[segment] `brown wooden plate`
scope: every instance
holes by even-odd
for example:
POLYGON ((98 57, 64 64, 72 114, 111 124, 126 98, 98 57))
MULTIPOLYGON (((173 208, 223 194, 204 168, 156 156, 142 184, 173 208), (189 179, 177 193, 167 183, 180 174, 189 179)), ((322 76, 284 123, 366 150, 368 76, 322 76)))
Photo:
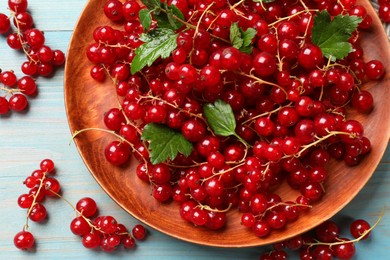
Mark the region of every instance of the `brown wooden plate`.
MULTIPOLYGON (((149 186, 138 179, 135 173, 136 161, 134 160, 125 167, 114 167, 104 159, 104 147, 115 137, 99 131, 89 131, 82 134, 75 139, 78 150, 89 170, 101 187, 124 209, 133 216, 148 225, 166 234, 186 241, 209 246, 230 247, 244 247, 264 245, 287 239, 312 228, 333 216, 349 203, 363 187, 372 175, 382 157, 388 143, 390 130, 390 114, 388 102, 390 96, 389 73, 382 80, 368 83, 363 87, 372 93, 375 101, 375 109, 368 115, 353 115, 365 126, 365 135, 371 140, 373 149, 360 165, 353 167, 348 167, 341 163, 332 163, 329 171, 330 175, 326 185, 326 196, 306 214, 301 215, 298 220, 283 230, 274 232, 266 238, 261 239, 240 225, 240 214, 235 210, 231 210, 228 214, 228 223, 225 229, 216 232, 197 227, 185 222, 179 215, 179 208, 176 203, 162 204, 156 201, 151 195, 151 190, 149 186)), ((96 27, 110 23, 103 13, 103 6, 106 0, 90 0, 82 14, 76 26, 70 43, 65 71, 65 105, 71 132, 91 127, 104 128, 103 118, 104 112, 117 105, 115 89, 111 82, 98 83, 91 78, 89 73, 91 65, 86 56, 86 47, 93 42, 92 34, 96 27)), ((363 32, 362 39, 365 60, 378 59, 382 61, 387 69, 390 65, 390 55, 388 39, 374 10, 367 0, 358 2, 365 7, 373 19, 373 25, 370 30, 363 32)), ((293 199, 298 195, 285 185, 281 185, 279 192, 284 200, 293 199)))

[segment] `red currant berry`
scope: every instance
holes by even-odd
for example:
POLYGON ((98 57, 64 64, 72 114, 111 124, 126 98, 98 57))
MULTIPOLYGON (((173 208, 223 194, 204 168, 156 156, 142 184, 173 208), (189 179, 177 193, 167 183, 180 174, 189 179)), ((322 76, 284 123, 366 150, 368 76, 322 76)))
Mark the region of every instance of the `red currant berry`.
POLYGON ((18 233, 17 233, 14 238, 14 244, 18 249, 25 250, 31 249, 34 245, 35 241, 34 237, 30 232, 26 231, 22 231, 18 233))
POLYGON ((358 238, 365 234, 361 239, 363 239, 363 240, 368 238, 370 234, 369 229, 371 228, 370 224, 366 221, 362 219, 358 219, 358 220, 353 221, 350 226, 350 231, 352 235, 354 238, 358 238))
POLYGON ((100 223, 99 222, 99 227, 100 227, 102 231, 108 234, 112 234, 116 231, 118 223, 117 223, 116 219, 111 216, 104 216, 103 218, 102 216, 100 223))
POLYGON ((30 212, 29 217, 32 221, 36 222, 40 222, 44 220, 46 218, 47 214, 46 208, 41 204, 40 203, 36 203, 32 208, 30 212))
POLYGON ((128 144, 118 141, 114 141, 112 142, 106 146, 105 151, 105 157, 107 161, 116 166, 118 166, 122 165, 127 162, 130 157, 130 148, 128 144))
POLYGON ((107 17, 108 18, 113 21, 118 21, 122 19, 123 15, 123 9, 122 11, 123 6, 122 2, 121 2, 118 0, 110 0, 106 2, 104 6, 104 12, 107 17))
POLYGON ((340 229, 338 225, 334 221, 328 220, 318 226, 315 230, 316 237, 321 241, 326 243, 330 243, 336 241, 339 236, 340 232, 340 229))
POLYGON ((32 204, 34 199, 32 195, 28 194, 23 194, 19 196, 18 201, 18 205, 22 208, 26 209, 30 208, 32 204))
POLYGON ((0 115, 4 115, 8 113, 10 109, 9 107, 9 103, 7 99, 3 97, 0 97, 0 115))
POLYGON ((344 241, 344 243, 333 246, 332 247, 332 251, 334 256, 340 259, 350 259, 355 255, 356 249, 354 243, 350 242, 347 242, 350 240, 346 238, 340 238, 340 241, 344 241))
POLYGON ((146 236, 147 231, 146 231, 145 227, 139 224, 138 224, 134 226, 132 230, 132 234, 135 239, 140 240, 144 240, 146 236))
POLYGON ((0 34, 4 34, 8 32, 10 28, 10 22, 8 18, 9 17, 2 13, 0 13, 0 34))
POLYGON ((40 169, 44 172, 53 173, 55 167, 54 162, 50 159, 45 159, 41 161, 40 165, 40 169))
POLYGON ((35 82, 35 80, 28 76, 24 76, 17 81, 17 86, 23 94, 28 95, 30 96, 35 94, 37 90, 37 86, 35 82))
POLYGON ((20 94, 16 93, 18 94, 13 94, 8 101, 10 109, 14 111, 19 112, 23 111, 28 106, 28 102, 27 97, 22 94, 20 94))
POLYGON ((384 66, 382 62, 377 60, 370 60, 365 66, 365 72, 368 78, 372 80, 376 80, 381 78, 384 74, 385 70, 384 66))
POLYGON ((91 249, 95 248, 99 246, 101 241, 100 235, 96 232, 92 233, 89 233, 83 236, 82 239, 82 243, 84 247, 91 249))
POLYGON ((26 11, 28 5, 28 1, 26 0, 8 0, 8 5, 9 9, 15 12, 22 12, 26 11))
POLYGON ((312 70, 321 65, 323 61, 323 55, 321 50, 318 46, 311 44, 305 44, 307 45, 303 46, 298 55, 298 61, 300 65, 304 68, 308 70, 312 70))
POLYGON ((125 238, 121 240, 123 241, 121 241, 124 247, 128 249, 130 249, 134 248, 136 244, 134 238, 130 237, 132 236, 128 236, 125 238))
POLYGON ((70 230, 71 230, 73 234, 81 236, 87 235, 91 230, 91 228, 89 224, 83 217, 79 216, 72 220, 71 224, 70 225, 70 230))
POLYGON ((97 211, 97 207, 96 203, 93 199, 88 197, 84 197, 77 202, 76 207, 77 211, 81 213, 84 217, 92 217, 97 211))

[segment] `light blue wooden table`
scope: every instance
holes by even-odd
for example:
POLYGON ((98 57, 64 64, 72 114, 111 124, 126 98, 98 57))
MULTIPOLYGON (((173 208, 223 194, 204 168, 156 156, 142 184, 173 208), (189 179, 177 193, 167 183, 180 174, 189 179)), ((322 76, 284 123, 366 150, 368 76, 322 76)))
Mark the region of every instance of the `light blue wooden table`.
MULTIPOLYGON (((113 202, 104 192, 91 176, 80 157, 74 145, 69 146, 70 135, 64 107, 63 90, 63 71, 59 70, 51 79, 38 78, 39 95, 31 101, 29 112, 21 114, 13 113, 8 117, 0 119, 0 259, 90 259, 98 257, 102 259, 130 258, 137 259, 213 259, 257 259, 267 248, 262 247, 245 249, 225 249, 204 247, 180 241, 151 229, 147 241, 138 244, 138 248, 133 251, 119 250, 113 254, 88 250, 83 247, 79 237, 74 236, 68 226, 75 214, 69 206, 60 200, 47 200, 45 204, 49 214, 48 220, 42 224, 31 223, 30 230, 36 237, 37 247, 36 252, 22 252, 13 246, 13 237, 24 226, 26 211, 18 207, 16 202, 19 195, 28 191, 22 183, 26 176, 39 167, 39 162, 44 158, 52 158, 57 166, 57 177, 62 185, 63 195, 74 204, 80 198, 86 196, 94 197, 100 207, 102 214, 111 214, 127 226, 132 226, 138 222, 113 202)), ((47 42, 50 46, 66 51, 75 24, 87 0, 29 0, 29 9, 33 16, 37 27, 45 32, 47 42)), ((373 224, 382 210, 390 202, 390 146, 370 182, 358 195, 336 218, 344 222, 352 217, 366 219, 373 224)), ((356 259, 389 259, 390 247, 390 210, 386 208, 384 218, 375 230, 369 240, 358 243, 356 259)), ((23 55, 8 48, 4 37, 0 37, 0 67, 4 70, 13 70, 21 77, 20 66, 25 59, 23 55)), ((0 12, 8 13, 6 0, 0 2, 0 12)), ((347 229, 344 234, 348 235, 347 229)))

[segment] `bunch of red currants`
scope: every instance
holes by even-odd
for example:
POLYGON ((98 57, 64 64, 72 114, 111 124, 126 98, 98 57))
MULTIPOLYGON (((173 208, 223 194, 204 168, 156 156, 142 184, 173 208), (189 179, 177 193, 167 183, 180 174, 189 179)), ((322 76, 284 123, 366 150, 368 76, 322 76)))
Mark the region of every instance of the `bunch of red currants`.
POLYGON ((10 17, 0 12, 0 34, 7 35, 7 43, 10 48, 23 51, 28 59, 21 66, 21 70, 25 75, 17 81, 14 71, 5 71, 0 74, 0 82, 5 86, 0 88, 0 115, 6 114, 11 110, 20 112, 26 109, 28 105, 28 100, 26 96, 37 95, 37 87, 35 81, 32 77, 42 76, 47 77, 52 75, 55 68, 63 65, 65 61, 65 54, 60 50, 54 50, 45 44, 45 37, 43 32, 34 27, 33 19, 31 15, 27 10, 28 4, 28 0, 8 0, 8 6, 11 12, 10 17), (15 32, 11 32, 11 19, 16 30, 15 32))
POLYGON ((26 178, 24 182, 25 186, 30 189, 29 193, 20 195, 18 199, 18 205, 22 208, 27 210, 27 218, 23 230, 16 234, 14 238, 14 243, 16 247, 22 250, 31 250, 35 244, 35 239, 32 233, 28 231, 29 227, 28 221, 41 222, 47 218, 47 211, 43 204, 45 197, 52 197, 61 198, 71 206, 78 215, 70 222, 70 229, 74 234, 82 237, 82 243, 85 248, 99 248, 105 252, 113 252, 121 243, 125 248, 132 249, 136 246, 135 240, 144 240, 147 234, 147 230, 142 225, 138 224, 133 227, 130 234, 124 225, 117 222, 115 218, 111 216, 98 216, 98 210, 96 202, 91 198, 87 197, 81 198, 75 206, 61 196, 60 192, 61 188, 57 179, 52 176, 55 174, 54 162, 49 159, 43 159, 40 164, 40 169, 33 171, 31 175, 26 178))

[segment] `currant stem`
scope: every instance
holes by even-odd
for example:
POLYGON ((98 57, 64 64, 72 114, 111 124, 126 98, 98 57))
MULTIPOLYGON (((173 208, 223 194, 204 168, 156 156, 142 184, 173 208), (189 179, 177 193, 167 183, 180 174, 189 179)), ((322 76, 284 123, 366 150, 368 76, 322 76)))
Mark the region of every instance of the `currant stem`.
POLYGON ((199 31, 199 27, 204 16, 208 11, 215 3, 216 2, 212 2, 211 4, 207 6, 207 7, 202 13, 197 23, 196 28, 194 34, 195 37, 193 37, 193 47, 190 52, 189 54, 190 62, 191 64, 192 62, 192 54, 194 50, 196 35, 197 35, 199 31))
POLYGON ((308 205, 297 203, 292 204, 284 202, 281 202, 277 203, 269 207, 261 214, 255 216, 256 218, 259 217, 260 219, 264 217, 267 212, 270 211, 275 208, 279 206, 290 206, 305 207, 312 208, 312 206, 310 205, 308 205))
POLYGON ((225 209, 221 210, 212 208, 206 205, 200 205, 198 206, 202 209, 204 209, 208 211, 215 212, 219 212, 224 213, 222 212, 227 212, 231 209, 232 205, 232 203, 229 203, 228 207, 225 209))
POLYGON ((300 0, 299 1, 305 9, 309 11, 310 10, 306 5, 304 2, 305 1, 300 0))
POLYGON ((109 130, 100 128, 96 128, 92 127, 93 128, 85 128, 81 130, 76 130, 72 136, 70 141, 69 144, 70 146, 70 144, 73 140, 77 136, 82 133, 85 132, 93 130, 104 132, 111 134, 117 137, 122 141, 126 141, 126 139, 119 135, 114 131, 109 130))
POLYGON ((129 49, 133 50, 132 49, 130 46, 121 44, 119 43, 114 45, 105 43, 106 42, 99 41, 99 45, 102 44, 105 46, 113 48, 121 48, 123 47, 129 49))
POLYGON ((326 245, 330 247, 334 246, 339 245, 350 243, 356 243, 363 239, 366 235, 374 229, 380 222, 385 213, 384 209, 383 209, 375 224, 371 227, 363 232, 358 238, 352 240, 346 241, 341 241, 328 243, 315 240, 317 242, 313 243, 306 243, 304 244, 310 247, 320 245, 326 245))
POLYGON ((257 83, 262 84, 264 84, 276 87, 281 89, 286 95, 287 97, 288 95, 285 89, 280 86, 279 85, 272 82, 266 81, 259 78, 253 75, 244 73, 245 72, 235 72, 238 73, 240 75, 245 76, 249 78, 254 79, 257 83))
POLYGON ((253 147, 247 142, 240 136, 236 133, 234 132, 233 136, 234 136, 242 143, 247 147, 253 147))
POLYGON ((106 73, 109 77, 115 86, 116 84, 117 86, 118 80, 117 82, 117 78, 115 78, 111 77, 111 75, 108 68, 103 64, 101 64, 106 73))
POLYGON ((158 97, 151 95, 147 95, 145 96, 141 96, 140 99, 150 99, 160 101, 166 104, 167 105, 171 106, 171 107, 176 109, 180 112, 188 114, 191 116, 198 118, 208 125, 206 120, 200 115, 202 114, 195 114, 182 109, 175 104, 169 102, 159 97, 158 97))
POLYGON ((274 27, 274 25, 275 25, 282 21, 286 20, 290 20, 290 19, 303 13, 307 13, 312 11, 317 13, 318 9, 304 9, 306 10, 302 10, 289 16, 281 18, 279 18, 274 22, 267 25, 270 27, 274 27))
POLYGON ((217 176, 221 176, 222 175, 239 167, 244 165, 245 163, 243 162, 239 164, 226 170, 216 173, 215 173, 211 176, 203 179, 202 182, 202 183, 217 176))
POLYGON ((245 124, 249 122, 259 118, 262 117, 269 115, 271 115, 277 112, 283 108, 288 107, 290 107, 292 105, 291 101, 290 103, 284 106, 280 106, 277 108, 271 111, 260 114, 250 118, 244 121, 242 124, 245 124))
POLYGON ((23 92, 19 89, 13 89, 4 87, 0 87, 0 91, 4 91, 7 92, 6 95, 10 94, 12 95, 14 93, 23 92))
POLYGON ((33 207, 35 206, 38 195, 40 192, 43 186, 43 183, 46 178, 46 176, 47 172, 44 172, 39 184, 38 190, 37 190, 36 194, 33 195, 33 201, 30 207, 27 212, 26 221, 26 223, 24 229, 27 230, 28 230, 28 227, 29 217, 31 213, 33 207))
MULTIPOLYGON (((182 23, 187 27, 192 29, 196 29, 196 26, 192 25, 193 24, 186 22, 188 21, 185 21, 173 14, 171 14, 173 18, 182 23)), ((210 36, 214 38, 222 41, 226 43, 230 43, 231 42, 227 40, 219 37, 215 35, 210 33, 210 36)), ((160 7, 160 11, 161 11, 167 14, 167 11, 165 9, 161 8, 160 7)))
MULTIPOLYGON (((83 215, 82 212, 78 211, 76 207, 68 200, 64 197, 56 192, 50 189, 49 189, 54 195, 63 200, 75 211, 77 215, 82 217, 88 224, 92 229, 99 231, 103 233, 108 234, 101 229, 93 224, 93 222, 88 218, 83 215)), ((120 233, 123 234, 130 234, 128 233, 120 233)))
POLYGON ((200 166, 207 163, 208 162, 198 163, 194 162, 194 164, 190 165, 178 165, 166 162, 167 163, 163 163, 166 165, 170 167, 181 169, 191 168, 200 166))
POLYGON ((291 156, 299 157, 301 156, 303 152, 312 147, 333 136, 339 134, 348 135, 352 137, 354 137, 354 135, 350 133, 338 131, 329 131, 328 135, 324 136, 320 138, 318 138, 318 140, 311 143, 307 145, 302 146, 303 148, 296 154, 291 156))
POLYGON ((70 144, 75 137, 81 133, 92 130, 99 131, 111 134, 118 138, 121 142, 123 142, 127 143, 131 147, 134 152, 138 153, 145 163, 146 166, 148 162, 147 161, 140 152, 136 149, 135 148, 133 144, 120 135, 118 134, 114 131, 109 130, 100 128, 86 128, 84 129, 75 131, 71 138, 71 141, 69 142, 69 146, 70 144))
POLYGON ((54 195, 63 200, 79 215, 82 215, 82 212, 80 212, 76 209, 71 202, 58 193, 54 191, 51 188, 50 190, 54 195))
POLYGON ((25 45, 26 44, 22 39, 22 33, 20 29, 20 23, 18 19, 16 19, 15 14, 17 13, 11 12, 11 16, 15 17, 14 18, 15 23, 17 28, 17 35, 21 44, 22 48, 23 51, 30 60, 36 64, 38 63, 38 61, 32 58, 32 57, 28 52, 25 45))
POLYGON ((240 0, 240 1, 231 6, 230 9, 231 10, 235 9, 236 7, 245 2, 245 0, 240 0))

